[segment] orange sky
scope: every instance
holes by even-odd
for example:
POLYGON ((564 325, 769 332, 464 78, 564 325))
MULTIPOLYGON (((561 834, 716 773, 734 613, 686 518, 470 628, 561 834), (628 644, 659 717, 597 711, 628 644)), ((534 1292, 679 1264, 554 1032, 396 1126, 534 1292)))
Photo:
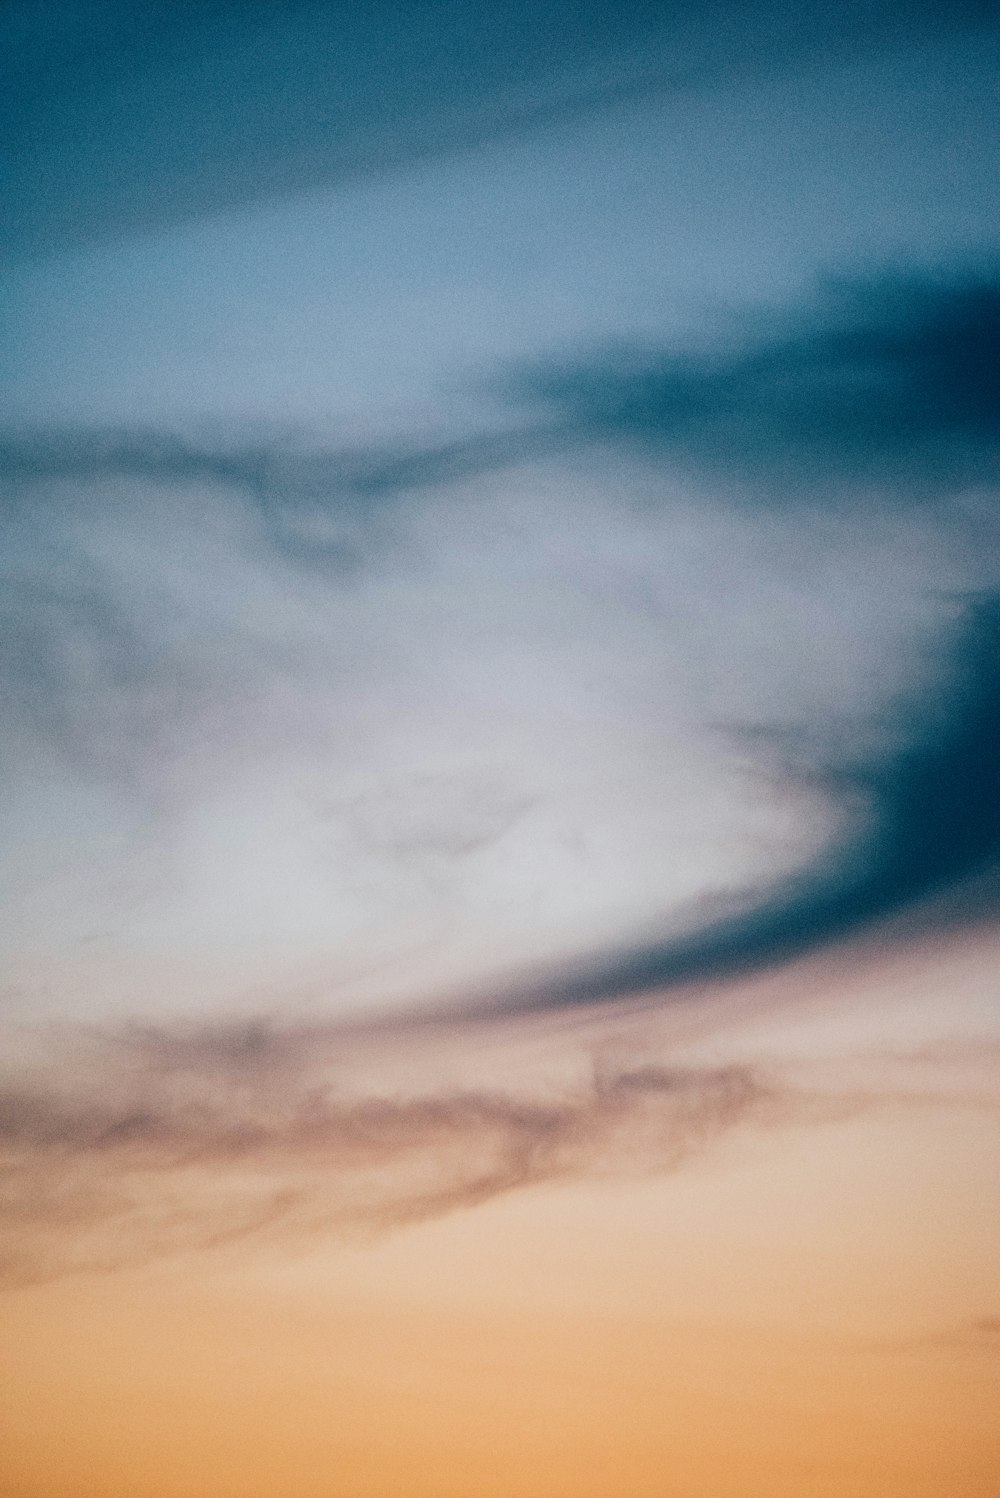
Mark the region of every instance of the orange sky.
MULTIPOLYGON (((984 938, 957 944, 920 972, 861 967, 852 1001, 767 1011, 670 1043, 686 1057, 808 1053, 814 1075, 825 1037, 827 1077, 849 1078, 856 1100, 821 1116, 743 1121, 670 1170, 626 1169, 620 1160, 384 1233, 276 1232, 96 1273, 74 1273, 6 1291, 0 1303, 5 1351, 3 1491, 21 1498, 599 1498, 942 1498, 993 1498, 1000 1466, 995 1417, 1000 1369, 996 1246, 1000 1241, 1000 1144, 995 1103, 969 1037, 985 1044, 991 944, 984 938), (929 1037, 919 995, 951 980, 946 1036, 929 1037), (838 1030, 854 1049, 832 1063, 838 1030)), ((546 1034, 534 1053, 566 1051, 570 1040, 546 1034)))

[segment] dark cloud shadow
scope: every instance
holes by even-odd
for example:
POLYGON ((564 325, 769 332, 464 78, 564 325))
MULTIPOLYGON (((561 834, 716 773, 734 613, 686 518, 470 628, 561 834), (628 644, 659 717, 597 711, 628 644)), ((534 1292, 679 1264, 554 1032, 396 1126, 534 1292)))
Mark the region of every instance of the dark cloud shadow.
POLYGON ((728 338, 698 350, 620 347, 526 371, 507 387, 533 410, 548 410, 552 423, 580 442, 624 444, 697 474, 727 477, 747 486, 753 503, 801 503, 810 493, 829 497, 849 486, 872 485, 899 501, 938 495, 943 487, 1000 479, 1000 279, 985 273, 968 277, 913 277, 901 274, 825 283, 809 301, 774 315, 733 321, 728 338))
POLYGON ((551 457, 571 458, 597 447, 625 450, 701 480, 729 481, 728 493, 755 505, 792 509, 809 501, 856 504, 860 485, 864 504, 913 504, 957 487, 1000 480, 1000 275, 993 268, 918 276, 899 272, 819 283, 807 297, 767 314, 734 313, 696 348, 620 345, 491 375, 488 388, 518 407, 519 419, 500 429, 446 441, 331 448, 276 429, 246 440, 237 434, 209 439, 153 429, 50 428, 0 431, 0 475, 13 494, 37 481, 127 476, 169 483, 204 481, 236 486, 280 532, 309 507, 374 512, 413 490, 447 487, 469 477, 551 457))
MULTIPOLYGON (((527 1010, 573 1006, 684 986, 743 978, 850 937, 937 894, 965 887, 1000 864, 1000 597, 990 596, 969 602, 952 649, 950 678, 930 704, 901 711, 889 749, 861 762, 819 762, 791 773, 805 774, 836 802, 845 800, 856 809, 852 833, 820 855, 814 864, 734 913, 701 923, 689 934, 596 956, 496 1001, 501 1008, 527 1010)), ((982 916, 983 888, 973 892, 976 915, 982 916)), ((962 905, 951 916, 961 920, 962 905)))

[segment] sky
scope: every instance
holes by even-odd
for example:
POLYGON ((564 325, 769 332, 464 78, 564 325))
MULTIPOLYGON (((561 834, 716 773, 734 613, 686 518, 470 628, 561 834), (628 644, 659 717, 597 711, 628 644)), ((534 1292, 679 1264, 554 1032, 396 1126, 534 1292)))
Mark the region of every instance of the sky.
POLYGON ((583 3, 144 4, 11 0, 2 13, 0 693, 0 1322, 5 1350, 0 1486, 21 1498, 728 1498, 989 1498, 1000 1476, 994 1413, 1000 1360, 997 921, 1000 856, 1000 307, 994 90, 999 21, 991 4, 583 3))

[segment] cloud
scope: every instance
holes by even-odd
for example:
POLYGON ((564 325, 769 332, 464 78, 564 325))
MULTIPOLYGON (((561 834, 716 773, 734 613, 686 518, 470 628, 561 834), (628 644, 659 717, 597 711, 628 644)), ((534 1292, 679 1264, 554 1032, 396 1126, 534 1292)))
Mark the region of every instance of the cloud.
MULTIPOLYGON (((138 428, 47 427, 42 429, 0 432, 0 477, 11 514, 30 517, 58 511, 53 486, 136 481, 175 490, 199 484, 240 496, 261 530, 260 540, 277 556, 300 566, 321 569, 324 577, 349 579, 390 544, 385 521, 411 491, 443 487, 475 470, 498 468, 523 459, 529 440, 523 432, 436 445, 325 446, 276 427, 248 440, 239 433, 194 437, 181 431, 138 428), (43 485, 49 498, 39 503, 39 490, 43 485)), ((539 450, 554 446, 551 433, 539 432, 539 450)))
POLYGON ((346 1078, 338 1059, 344 1039, 335 1026, 285 1027, 228 1023, 182 1031, 133 1027, 102 1037, 76 1032, 75 1058, 22 1077, 0 1094, 3 1227, 0 1275, 10 1285, 78 1269, 108 1268, 274 1230, 290 1238, 316 1232, 369 1233, 475 1206, 515 1190, 590 1174, 644 1173, 677 1168, 732 1128, 831 1115, 831 1103, 786 1089, 747 1067, 610 1062, 598 1054, 572 1080, 447 1086, 409 1093, 346 1078))
POLYGON ((960 1350, 995 1354, 1000 1354, 1000 1315, 987 1315, 973 1318, 949 1332, 941 1333, 935 1345, 953 1347, 960 1350))
POLYGON ((237 433, 196 439, 179 431, 55 427, 0 431, 0 475, 10 487, 11 502, 40 482, 124 477, 176 485, 207 481, 241 492, 285 556, 331 568, 364 561, 363 533, 409 494, 430 488, 443 494, 468 477, 611 446, 713 485, 717 503, 731 502, 742 491, 756 505, 787 512, 806 502, 889 507, 947 497, 963 487, 995 483, 1000 473, 1000 281, 992 268, 928 274, 894 272, 819 282, 807 296, 769 313, 733 313, 696 347, 617 346, 495 373, 487 382, 491 392, 517 404, 520 417, 505 427, 446 440, 329 447, 277 428, 246 440, 237 433))
POLYGON ((992 6, 977 0, 945 7, 888 0, 848 6, 712 0, 682 10, 646 3, 611 12, 605 4, 547 0, 533 6, 446 0, 413 9, 371 0, 348 7, 307 0, 280 8, 215 0, 193 9, 158 3, 136 10, 120 3, 48 5, 38 0, 16 0, 3 10, 4 148, 10 164, 1 234, 14 254, 45 253, 379 173, 592 111, 649 90, 704 86, 901 41, 992 24, 992 6))
POLYGON ((575 441, 626 444, 691 471, 728 477, 749 486, 754 503, 795 503, 813 491, 827 498, 849 486, 876 485, 883 500, 936 497, 946 488, 998 480, 1000 471, 1000 284, 994 274, 928 277, 886 274, 878 277, 827 281, 806 301, 772 316, 736 320, 727 339, 695 351, 621 346, 594 355, 528 370, 508 387, 536 409, 548 409, 553 423, 575 441))
MULTIPOLYGON (((500 985, 513 1008, 569 1005, 741 976, 809 952, 991 871, 1000 849, 1000 785, 994 748, 1000 729, 1000 604, 988 558, 995 527, 954 498, 956 488, 995 476, 1000 425, 996 377, 1000 295, 993 279, 882 277, 841 284, 771 318, 742 319, 735 343, 681 354, 615 355, 510 375, 505 388, 526 402, 522 425, 446 443, 327 449, 281 433, 213 440, 148 430, 7 432, 0 449, 28 560, 7 591, 8 680, 42 741, 80 741, 121 780, 131 765, 190 755, 206 776, 229 776, 244 739, 251 759, 309 741, 333 778, 311 803, 344 843, 363 844, 381 864, 437 866, 498 842, 540 798, 535 761, 515 775, 478 762, 479 739, 457 763, 439 762, 437 742, 421 764, 389 764, 369 783, 327 757, 343 710, 397 717, 415 668, 430 685, 408 722, 466 721, 489 681, 536 668, 546 629, 558 637, 552 578, 572 579, 573 601, 602 597, 603 573, 622 569, 628 593, 671 594, 635 635, 633 615, 619 614, 621 640, 602 622, 602 644, 676 653, 681 606, 709 613, 728 682, 749 670, 774 716, 750 692, 711 730, 767 778, 826 806, 837 829, 815 859, 777 880, 721 883, 690 915, 687 930, 581 956, 545 979, 500 985), (817 516, 829 512, 852 526, 848 560, 860 558, 878 522, 903 546, 913 536, 917 509, 934 516, 921 545, 942 552, 958 535, 989 585, 921 599, 920 637, 942 636, 901 664, 898 681, 857 713, 865 733, 842 732, 871 666, 829 718, 834 692, 785 703, 774 685, 789 663, 769 638, 762 661, 740 657, 745 620, 728 621, 718 579, 687 580, 665 548, 684 542, 684 526, 749 526, 765 509, 781 532, 815 541, 817 516), (688 465, 702 477, 695 501, 670 485, 635 503, 636 523, 608 497, 573 489, 582 539, 579 554, 559 550, 574 503, 551 488, 553 514, 535 505, 526 524, 516 495, 489 504, 508 530, 481 534, 482 497, 458 480, 546 455, 567 489, 577 460, 596 444, 653 459, 666 475, 688 465), (139 528, 142 543, 108 576, 71 551, 87 533, 86 504, 102 507, 125 479, 121 524, 139 528), (535 583, 545 591, 539 627, 479 622, 480 596, 502 584, 512 620, 535 583), (451 620, 480 643, 473 690, 456 698, 451 620), (214 570, 193 582, 190 551, 169 555, 175 537, 191 533, 214 570), (166 530, 164 495, 197 496, 166 530), (545 562, 536 580, 523 559, 538 550, 545 562), (642 544, 643 566, 634 569, 627 549, 642 544), (384 633, 382 616, 404 624, 384 633)), ((753 608, 779 619, 802 558, 782 552, 777 571, 754 582, 753 608)), ((831 593, 828 614, 800 625, 855 640, 832 565, 810 558, 815 584, 831 593)), ((592 677, 598 604, 579 614, 580 658, 558 657, 592 677)), ((644 727, 646 707, 615 699, 624 732, 644 727)), ((523 676, 532 715, 554 679, 523 676)), ((927 567, 915 586, 961 578, 927 567)), ((365 757, 386 746, 380 718, 365 757)), ((101 520, 114 548, 117 521, 101 520)), ((895 627, 888 609, 872 627, 895 627)))
MULTIPOLYGON (((755 897, 751 893, 736 912, 698 922, 688 934, 638 945, 571 964, 549 980, 505 993, 496 1003, 511 1010, 557 1008, 748 976, 839 941, 929 897, 997 872, 1000 845, 1000 596, 990 596, 968 603, 952 652, 950 677, 932 702, 900 709, 890 740, 867 759, 839 761, 805 739, 796 769, 793 757, 785 771, 816 783, 830 800, 855 808, 849 835, 834 839, 807 867, 755 897)), ((951 918, 962 919, 962 906, 951 918)))
POLYGON ((783 507, 817 494, 828 503, 862 487, 865 504, 933 499, 962 486, 995 482, 1000 472, 1000 282, 993 270, 924 275, 896 273, 821 281, 808 296, 769 314, 733 314, 697 347, 618 346, 503 372, 492 380, 494 392, 517 402, 523 418, 508 428, 439 443, 323 448, 277 430, 252 439, 201 440, 153 429, 51 429, 0 433, 0 472, 16 488, 47 479, 123 476, 175 483, 205 481, 238 487, 272 525, 276 541, 294 545, 294 518, 317 508, 377 511, 413 489, 443 489, 466 477, 601 445, 621 446, 697 476, 747 485, 755 503, 783 507))
MULTIPOLYGON (((954 1107, 996 1110, 996 1087, 968 1088, 968 1057, 903 1058, 880 1050, 766 1059, 762 1054, 698 1059, 663 1025, 645 1018, 638 1027, 609 1020, 571 1029, 501 1021, 390 1016, 372 1022, 314 1017, 291 1020, 277 1013, 190 1023, 50 1026, 16 1036, 21 1056, 0 1075, 0 1286, 9 1288, 75 1272, 123 1268, 179 1253, 205 1251, 246 1239, 288 1247, 320 1235, 356 1239, 475 1208, 519 1190, 582 1179, 639 1179, 683 1169, 717 1149, 729 1134, 832 1125, 873 1110, 954 1107)), ((984 1317, 966 1335, 968 1345, 994 1346, 997 1327, 984 1317)))
POLYGON ((897 1354, 927 1355, 950 1353, 995 1357, 1000 1354, 1000 1315, 981 1315, 971 1317, 952 1326, 934 1330, 921 1335, 875 1344, 870 1350, 897 1354))

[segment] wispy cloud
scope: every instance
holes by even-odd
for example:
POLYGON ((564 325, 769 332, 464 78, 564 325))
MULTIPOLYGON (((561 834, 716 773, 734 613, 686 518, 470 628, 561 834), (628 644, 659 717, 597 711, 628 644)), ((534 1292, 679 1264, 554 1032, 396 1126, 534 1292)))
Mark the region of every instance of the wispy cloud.
POLYGON ((211 440, 169 431, 68 428, 0 433, 0 473, 16 486, 40 480, 124 476, 177 483, 199 480, 237 486, 280 529, 281 513, 323 506, 377 509, 413 489, 444 487, 468 476, 601 444, 624 445, 682 471, 746 484, 755 504, 784 507, 816 497, 847 504, 863 485, 865 505, 939 498, 963 485, 995 482, 1000 472, 1000 285, 993 266, 919 274, 898 270, 871 276, 826 278, 802 299, 768 313, 731 313, 693 347, 622 343, 491 375, 493 392, 517 404, 522 419, 504 428, 445 442, 323 449, 283 431, 211 440))
POLYGON ((897 1355, 901 1353, 916 1356, 928 1356, 951 1354, 994 1358, 1000 1355, 1000 1315, 982 1315, 971 1317, 954 1325, 935 1329, 922 1334, 873 1344, 866 1350, 897 1355))
POLYGON ((882 502, 934 498, 950 486, 996 481, 1000 470, 1000 287, 994 274, 919 276, 896 273, 865 279, 843 279, 820 285, 813 298, 778 314, 734 321, 725 337, 698 350, 622 346, 527 372, 513 389, 559 416, 576 439, 631 444, 689 469, 725 475, 750 485, 754 503, 793 504, 816 493, 826 501, 859 484, 876 486, 882 502))
MULTIPOLYGON (((351 1240, 474 1208, 515 1191, 585 1178, 638 1179, 691 1167, 736 1131, 760 1132, 835 1124, 873 1109, 996 1108, 995 1088, 968 1087, 967 1067, 941 1064, 879 1052, 777 1059, 696 1059, 655 1022, 623 1027, 612 1016, 570 1032, 520 1022, 388 1016, 375 1023, 264 1016, 197 1023, 50 1028, 35 1035, 39 1053, 22 1059, 0 1086, 0 1284, 10 1287, 78 1271, 109 1270, 247 1239, 279 1239, 285 1247, 324 1234, 351 1240)), ((987 1318, 965 1338, 992 1347, 996 1329, 987 1318)))
POLYGON ((76 1035, 76 1061, 5 1087, 0 1102, 3 1221, 2 1279, 11 1284, 77 1269, 111 1267, 274 1229, 291 1238, 312 1232, 369 1233, 467 1208, 532 1185, 593 1174, 674 1170, 732 1128, 826 1117, 839 1106, 772 1081, 746 1066, 697 1066, 610 1061, 597 1054, 573 1080, 447 1086, 409 1092, 347 1080, 337 1062, 337 1028, 223 1024, 192 1031, 129 1029, 101 1038, 76 1035))

